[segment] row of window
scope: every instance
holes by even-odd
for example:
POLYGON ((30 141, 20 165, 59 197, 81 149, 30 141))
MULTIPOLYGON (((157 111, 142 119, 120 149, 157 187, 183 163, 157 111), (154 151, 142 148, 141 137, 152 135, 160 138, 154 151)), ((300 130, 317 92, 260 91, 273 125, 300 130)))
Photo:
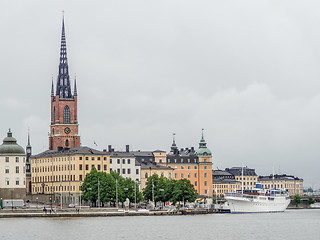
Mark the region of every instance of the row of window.
MULTIPOLYGON (((34 183, 35 182, 41 182, 58 181, 76 181, 75 175, 54 175, 52 176, 42 176, 32 177, 34 183)), ((78 179, 81 180, 83 179, 78 179)), ((81 174, 80 176, 82 176, 81 174)))
MULTIPOLYGON (((250 180, 253 181, 251 180, 256 181, 258 180, 255 178, 249 177, 251 178, 247 177, 248 178, 244 177, 243 176, 243 180, 247 180, 248 181, 250 180)), ((242 179, 242 177, 236 177, 236 181, 237 180, 241 181, 242 179)))
MULTIPOLYGON (((122 164, 126 164, 126 159, 122 159, 122 164)), ((131 164, 131 159, 127 159, 127 164, 131 164)), ((121 162, 121 160, 119 159, 117 159, 117 164, 120 164, 121 162)), ((110 164, 112 164, 113 160, 114 159, 110 159, 110 164)))
MULTIPOLYGON (((178 162, 180 163, 189 163, 192 161, 189 159, 180 159, 182 160, 178 162)), ((168 163, 177 163, 177 159, 168 159, 168 163)), ((207 159, 204 159, 204 162, 207 162, 207 159)))
MULTIPOLYGON (((5 173, 9 174, 10 172, 10 168, 11 167, 7 166, 5 168, 5 173)), ((16 168, 16 173, 20 173, 20 168, 21 167, 17 166, 16 166, 15 170, 16 168)), ((25 173, 25 167, 23 167, 23 173, 25 173)))
MULTIPOLYGON (((15 162, 17 162, 17 164, 20 160, 20 158, 19 157, 15 157, 15 162)), ((10 158, 9 157, 5 157, 5 162, 9 162, 10 160, 10 158)), ((22 156, 23 162, 25 162, 25 158, 23 157, 22 156)))
MULTIPOLYGON (((5 185, 10 185, 10 179, 9 178, 5 178, 5 185)), ((15 180, 17 186, 20 185, 20 180, 21 179, 17 178, 15 180)), ((23 185, 25 185, 25 180, 24 178, 23 185)))
MULTIPOLYGON (((89 170, 89 166, 87 163, 85 166, 85 170, 89 170)), ((97 170, 100 171, 101 169, 101 165, 97 165, 97 170)), ((103 165, 103 170, 106 171, 107 169, 107 165, 103 165)), ((82 164, 79 165, 79 170, 83 170, 82 164)), ((96 167, 95 166, 94 163, 92 166, 91 164, 91 169, 96 167)))
MULTIPOLYGON (((75 191, 75 186, 46 186, 42 187, 33 187, 33 192, 39 192, 37 193, 46 192, 52 192, 50 191, 54 192, 69 191, 75 191)), ((80 190, 80 185, 79 187, 79 192, 80 190)))
MULTIPOLYGON (((66 161, 70 161, 75 160, 75 157, 60 157, 62 158, 57 158, 41 159, 33 159, 32 162, 33 164, 38 163, 47 163, 51 162, 66 161)), ((80 157, 80 161, 82 158, 83 157, 80 157)))
MULTIPOLYGON (((131 174, 131 169, 129 168, 126 170, 124 167, 122 170, 122 174, 131 174)), ((136 173, 138 176, 139 172, 139 169, 136 169, 136 173)), ((118 167, 117 172, 120 173, 121 173, 121 171, 118 167)), ((112 168, 110 168, 110 171, 112 171, 112 168)))
POLYGON ((65 171, 76 170, 75 164, 71 165, 73 164, 68 165, 67 164, 63 165, 59 165, 49 166, 36 167, 32 167, 32 171, 33 173, 38 172, 44 172, 61 171, 65 171))
MULTIPOLYGON (((94 159, 101 160, 102 158, 102 157, 98 157, 94 158, 96 157, 91 157, 91 160, 96 160, 94 159)), ((104 160, 107 160, 107 157, 103 157, 103 161, 104 160)), ((89 157, 85 157, 85 160, 89 160, 89 157)), ((79 157, 79 160, 82 160, 82 157, 79 157)))

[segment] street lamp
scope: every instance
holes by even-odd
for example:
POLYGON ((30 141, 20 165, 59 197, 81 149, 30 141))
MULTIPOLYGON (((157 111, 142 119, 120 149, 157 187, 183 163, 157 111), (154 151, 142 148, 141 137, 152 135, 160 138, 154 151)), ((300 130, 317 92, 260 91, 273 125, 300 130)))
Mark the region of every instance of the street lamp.
POLYGON ((79 209, 81 209, 82 201, 81 197, 82 189, 82 184, 80 181, 80 202, 79 206, 80 204, 79 209))
POLYGON ((93 189, 91 188, 87 188, 87 191, 91 191, 93 189))
MULTIPOLYGON (((161 193, 161 200, 164 201, 163 196, 164 189, 159 189, 159 190, 161 193)), ((164 207, 164 202, 163 204, 163 209, 164 207)))
POLYGON ((98 208, 100 208, 100 181, 98 177, 98 208))

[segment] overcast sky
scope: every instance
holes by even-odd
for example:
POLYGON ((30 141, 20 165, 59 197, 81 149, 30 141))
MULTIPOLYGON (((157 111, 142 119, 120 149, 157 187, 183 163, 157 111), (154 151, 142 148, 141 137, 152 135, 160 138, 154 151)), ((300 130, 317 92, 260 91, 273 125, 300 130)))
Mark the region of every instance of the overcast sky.
POLYGON ((110 1, 26 1, 2 0, 0 11, 0 78, 1 82, 0 93, 0 139, 5 138, 7 130, 11 128, 20 145, 25 146, 27 142, 27 130, 29 126, 34 154, 48 149, 48 135, 50 120, 50 94, 52 76, 55 83, 58 72, 62 12, 64 8, 69 68, 72 85, 76 74, 78 89, 78 112, 82 145, 101 150, 112 144, 116 150, 124 150, 127 143, 134 150, 152 150, 159 149, 169 151, 172 141, 172 133, 176 133, 176 142, 179 148, 197 147, 203 127, 208 147, 213 151, 213 168, 222 168, 244 165, 256 169, 257 174, 271 174, 273 166, 276 173, 292 174, 304 179, 305 186, 320 187, 319 171, 320 167, 320 26, 319 1, 230 1, 181 1, 118 0, 110 1))

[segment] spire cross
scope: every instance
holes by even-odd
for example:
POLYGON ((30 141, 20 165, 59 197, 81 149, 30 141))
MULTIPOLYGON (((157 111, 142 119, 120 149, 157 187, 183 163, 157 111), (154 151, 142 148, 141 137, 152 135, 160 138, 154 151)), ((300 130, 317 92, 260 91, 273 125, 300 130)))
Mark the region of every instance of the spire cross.
POLYGON ((202 130, 202 140, 204 137, 204 133, 203 135, 204 129, 203 127, 202 130))

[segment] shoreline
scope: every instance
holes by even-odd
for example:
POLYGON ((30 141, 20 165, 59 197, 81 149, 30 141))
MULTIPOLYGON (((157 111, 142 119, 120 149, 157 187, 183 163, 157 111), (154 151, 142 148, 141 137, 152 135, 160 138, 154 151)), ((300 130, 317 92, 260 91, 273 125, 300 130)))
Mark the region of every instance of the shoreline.
MULTIPOLYGON (((163 216, 186 215, 221 214, 231 214, 226 212, 221 212, 213 210, 181 210, 172 212, 168 211, 139 211, 131 210, 127 211, 121 210, 115 211, 115 209, 85 209, 82 211, 78 212, 73 209, 65 209, 50 213, 48 208, 48 213, 44 213, 42 209, 14 209, 14 212, 10 209, 2 209, 0 212, 0 219, 5 218, 70 218, 93 217, 103 217, 136 216, 163 216)), ((320 208, 289 208, 286 210, 316 210, 320 209, 320 208)))

